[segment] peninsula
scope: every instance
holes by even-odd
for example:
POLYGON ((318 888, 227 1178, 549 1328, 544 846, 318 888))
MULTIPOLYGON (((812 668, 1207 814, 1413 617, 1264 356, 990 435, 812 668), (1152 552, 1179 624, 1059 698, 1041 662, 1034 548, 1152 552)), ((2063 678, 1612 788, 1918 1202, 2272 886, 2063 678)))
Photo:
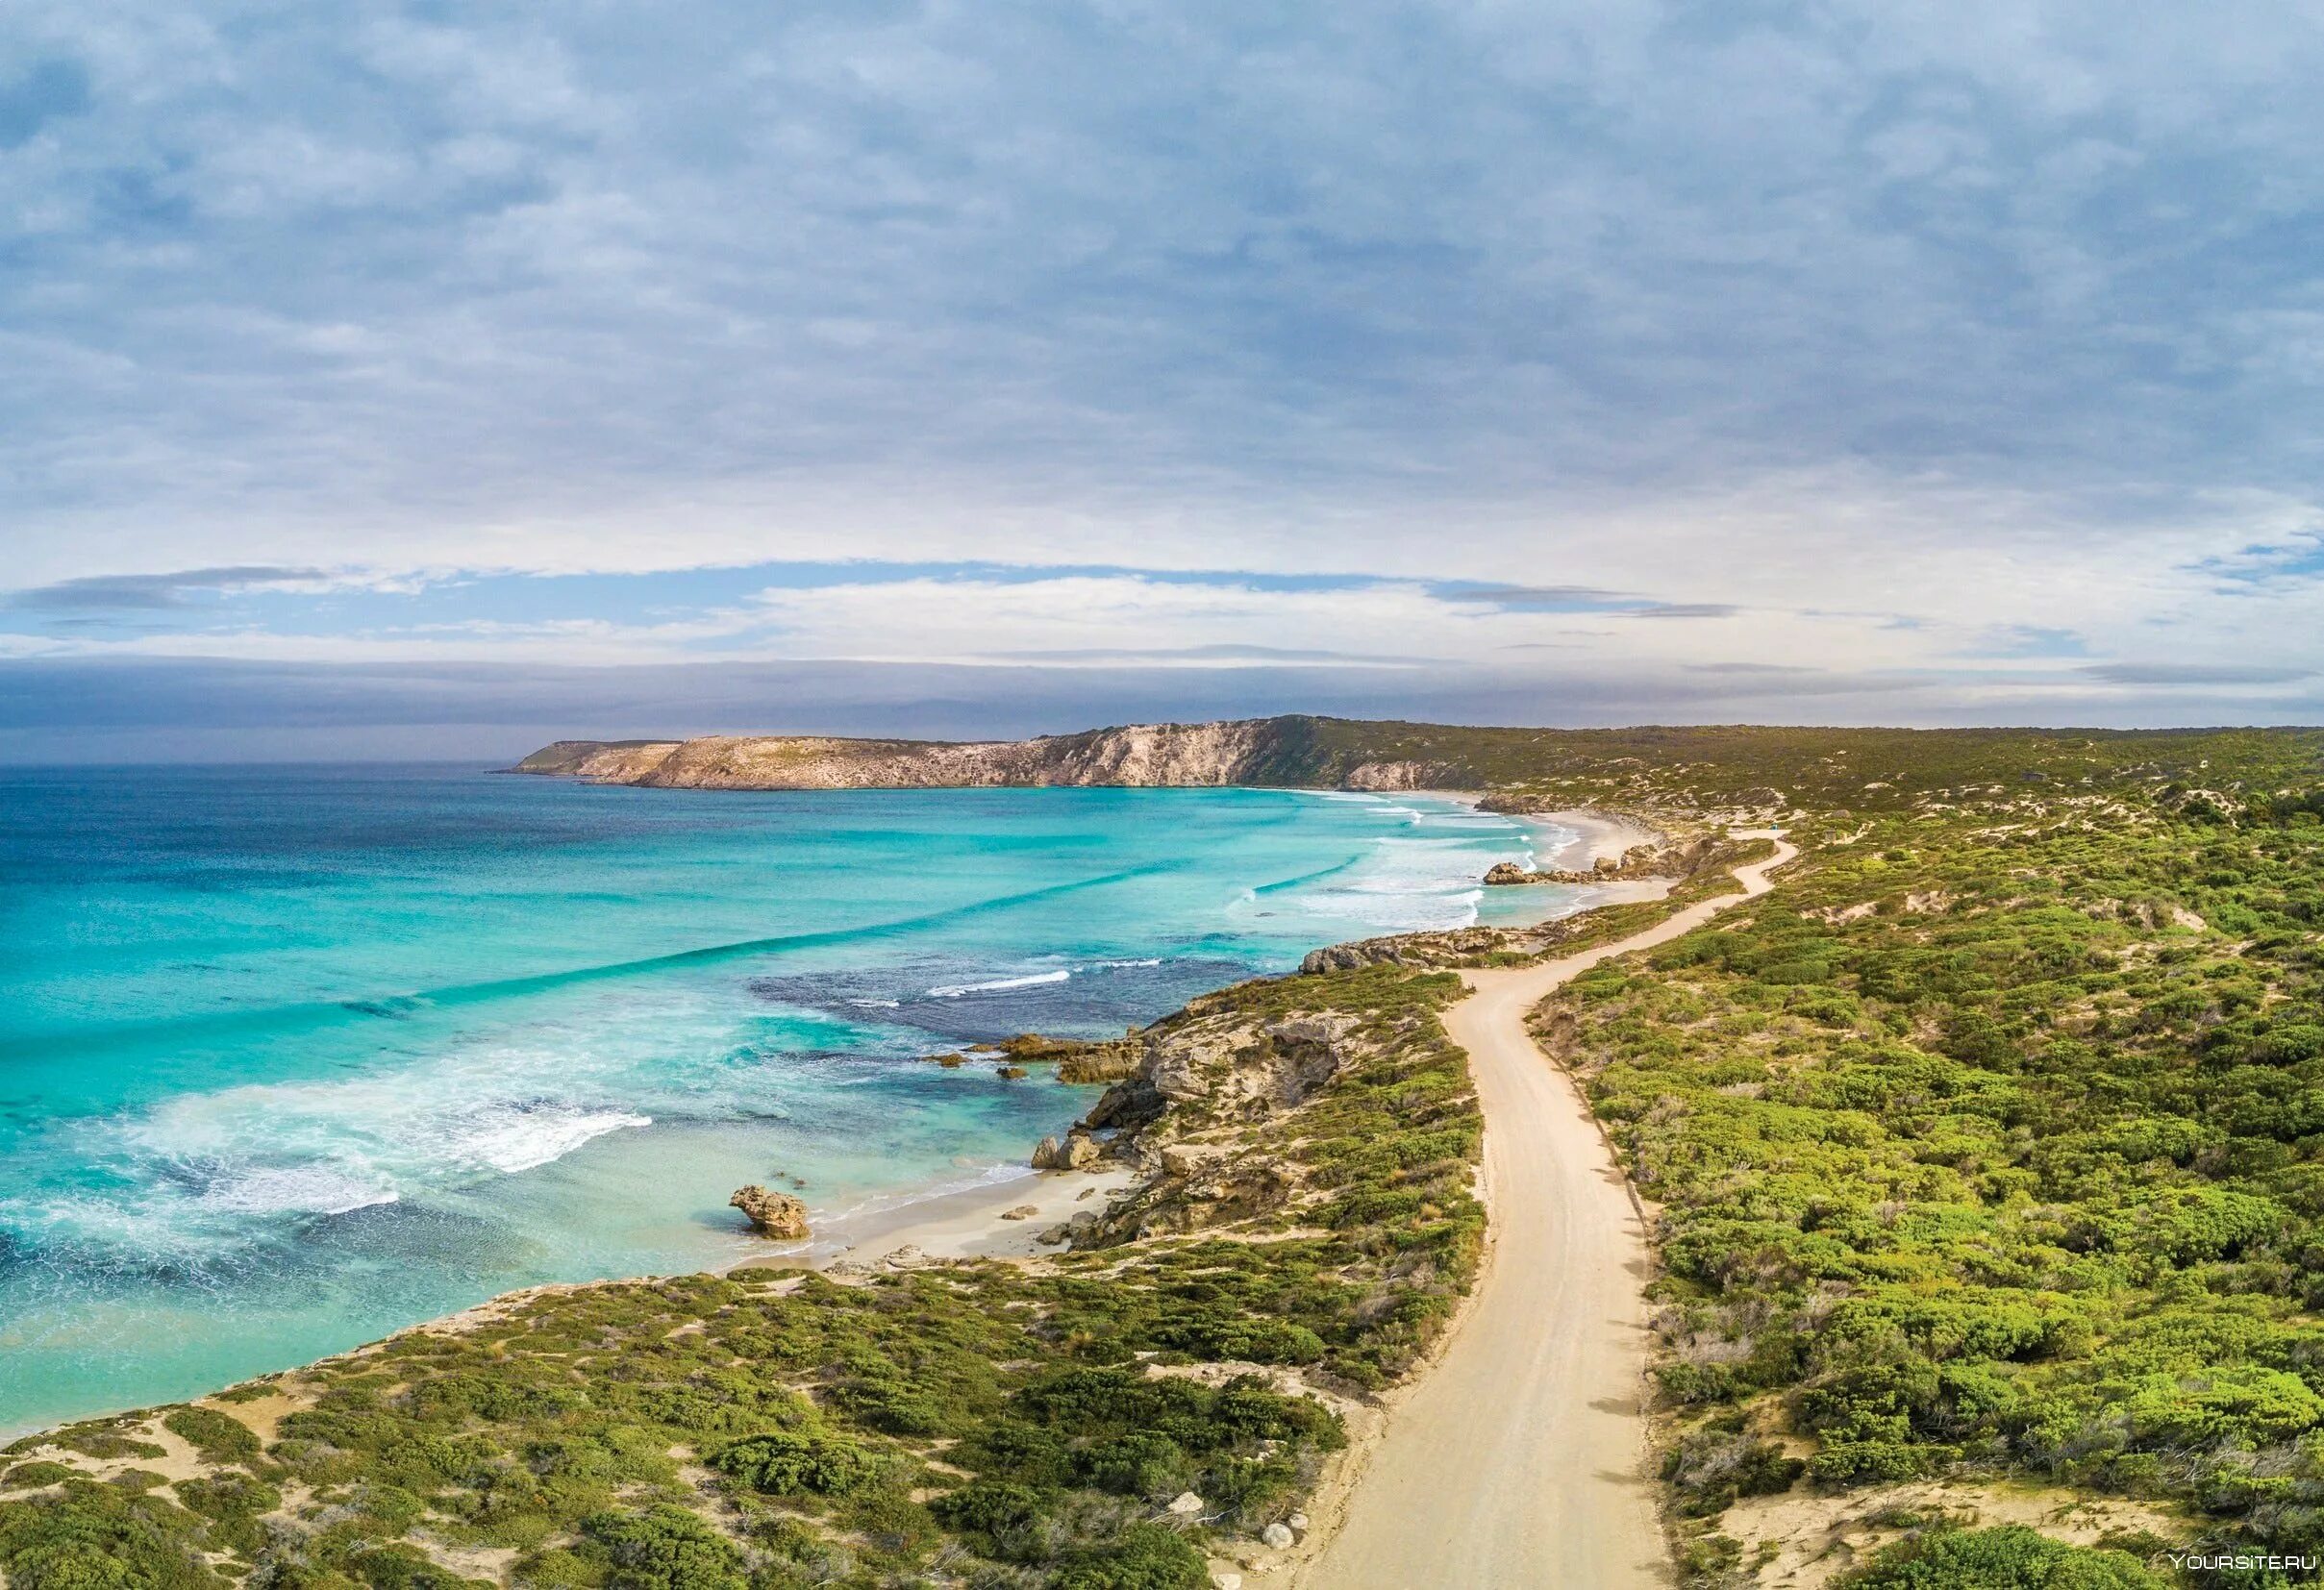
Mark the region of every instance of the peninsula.
POLYGON ((1433 755, 1432 732, 1424 726, 1357 724, 1304 715, 1225 722, 1124 726, 1017 741, 954 742, 806 736, 715 736, 680 740, 561 741, 537 751, 511 770, 643 786, 744 789, 811 789, 1004 786, 1122 786, 1321 785, 1369 790, 1463 786, 1460 758, 1433 755))

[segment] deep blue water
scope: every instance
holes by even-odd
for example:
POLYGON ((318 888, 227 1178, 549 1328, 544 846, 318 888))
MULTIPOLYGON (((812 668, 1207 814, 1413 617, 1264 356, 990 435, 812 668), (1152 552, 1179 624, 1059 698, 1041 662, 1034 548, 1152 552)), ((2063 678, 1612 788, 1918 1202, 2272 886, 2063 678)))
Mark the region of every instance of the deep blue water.
POLYGON ((0 1429, 183 1395, 326 1354, 524 1283, 693 1268, 744 1251, 726 1193, 779 1169, 804 1177, 818 1213, 994 1173, 1087 1105, 1083 1090, 919 1063, 917 1056, 1027 1030, 1104 1035, 1337 938, 1474 920, 1485 866, 1533 854, 1535 832, 1443 801, 1243 790, 1060 790, 744 794, 610 788, 447 768, 37 770, 0 774, 0 1429))

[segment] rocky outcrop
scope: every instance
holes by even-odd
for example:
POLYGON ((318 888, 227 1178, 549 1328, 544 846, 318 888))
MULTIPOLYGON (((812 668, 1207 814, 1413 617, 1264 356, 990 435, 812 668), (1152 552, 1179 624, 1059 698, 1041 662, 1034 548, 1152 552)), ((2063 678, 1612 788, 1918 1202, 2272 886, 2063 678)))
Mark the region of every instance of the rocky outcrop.
POLYGON ((1293 1013, 1271 1018, 1228 1006, 1208 1009, 1200 1000, 1179 1015, 1145 1031, 1137 1072, 1112 1086, 1064 1138, 1045 1137, 1033 1155, 1035 1167, 1077 1170, 1107 1159, 1138 1171, 1141 1184, 1094 1221, 1057 1228, 1058 1239, 1081 1247, 1103 1246, 1166 1231, 1190 1231, 1281 1210, 1303 1194, 1303 1173, 1297 1162, 1271 1148, 1268 1123, 1286 1122, 1355 1061, 1361 1049, 1357 1019, 1343 1012, 1293 1013))
POLYGON ((1600 857, 1587 871, 1566 870, 1529 871, 1508 862, 1495 863, 1484 876, 1483 882, 1494 886, 1544 883, 1573 884, 1645 880, 1674 880, 1692 876, 1702 865, 1713 843, 1708 834, 1679 842, 1631 847, 1618 857, 1600 857))
POLYGON ((1557 950, 1595 929, 1588 915, 1575 915, 1514 928, 1480 927, 1385 936, 1332 945, 1309 953, 1300 964, 1303 975, 1318 975, 1377 965, 1396 965, 1419 970, 1468 966, 1498 956, 1530 959, 1557 950))
POLYGON ((1087 1169, 1101 1157, 1102 1150, 1088 1130, 1077 1126, 1061 1141, 1055 1135, 1043 1137, 1032 1155, 1031 1163, 1034 1169, 1069 1171, 1087 1169))
POLYGON ((1399 792, 1458 787, 1459 776, 1448 764, 1409 760, 1362 762, 1350 769, 1342 781, 1344 787, 1353 790, 1380 792, 1399 792))
POLYGON ((1134 1030, 1121 1040, 1082 1040, 1024 1032, 1004 1040, 996 1047, 1013 1062, 1043 1062, 1056 1064, 1058 1081, 1079 1084, 1115 1081, 1136 1074, 1142 1052, 1142 1036, 1134 1030))
POLYGON ((806 1205, 797 1197, 750 1183, 738 1189, 730 1197, 730 1206, 741 1210, 755 1230, 764 1236, 780 1239, 800 1239, 810 1235, 806 1205))
POLYGON ((1469 965, 1484 957, 1502 954, 1534 955, 1559 942, 1558 926, 1565 918, 1526 929, 1477 927, 1430 932, 1390 935, 1326 946, 1311 952, 1301 960, 1301 974, 1312 976, 1377 965, 1395 965, 1423 969, 1469 965))

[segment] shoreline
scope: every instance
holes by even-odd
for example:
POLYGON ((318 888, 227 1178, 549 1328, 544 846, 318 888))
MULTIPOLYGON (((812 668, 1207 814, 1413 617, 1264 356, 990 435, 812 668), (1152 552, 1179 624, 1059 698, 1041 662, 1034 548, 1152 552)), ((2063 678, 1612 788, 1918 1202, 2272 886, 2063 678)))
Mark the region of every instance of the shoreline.
MULTIPOLYGON (((812 1239, 797 1244, 769 1241, 751 1232, 737 1214, 720 1207, 735 1185, 767 1179, 777 1163, 752 1155, 749 1129, 717 1128, 743 1154, 724 1154, 714 1169, 689 1163, 688 1138, 677 1135, 675 1154, 637 1144, 660 1142, 662 1133, 599 1130, 596 1138, 549 1141, 513 1156, 525 1163, 508 1173, 522 1181, 539 1176, 551 1190, 511 1219, 511 1227, 537 1237, 533 1249, 441 1286, 412 1287, 382 1306, 351 1306, 352 1326, 326 1301, 311 1309, 321 1326, 276 1342, 271 1321, 255 1312, 258 1329, 219 1328, 219 1352, 182 1349, 184 1337, 209 1329, 205 1301, 196 1294, 184 1303, 186 1329, 166 1331, 133 1352, 112 1352, 103 1374, 80 1375, 74 1357, 80 1343, 63 1334, 81 1316, 58 1312, 65 1324, 49 1336, 24 1335, 28 1351, 23 1389, 0 1418, 0 1441, 141 1405, 206 1394, 222 1385, 296 1369, 304 1364, 491 1301, 492 1297, 532 1286, 637 1279, 663 1274, 719 1273, 757 1261, 783 1261, 824 1266, 875 1261, 901 1245, 940 1256, 1033 1256, 1042 1251, 1032 1235, 1086 1207, 1099 1208, 1118 1190, 1111 1185, 1082 1200, 1083 1178, 1062 1179, 1071 1190, 1058 1192, 1059 1176, 1035 1174, 1027 1160, 1042 1132, 1063 1132, 1103 1089, 1052 1088, 1046 1067, 1037 1067, 1010 1111, 999 1134, 946 1130, 952 1085, 932 1070, 909 1096, 910 1107, 931 1121, 924 1143, 887 1161, 862 1161, 858 1146, 841 1141, 818 1145, 837 1166, 813 1163, 787 1164, 813 1181, 812 1239), (1005 1223, 1000 1216, 1027 1202, 1037 1205, 1037 1217, 1005 1223), (684 1179, 684 1199, 658 1196, 679 1177, 684 1179), (577 1169, 547 1168, 578 1150, 577 1169), (965 1148, 974 1162, 955 1157, 965 1148)), ((1224 963, 1163 973, 1173 981, 1133 991, 1137 1002, 1121 1019, 1159 1018, 1181 1001, 1260 974, 1291 971, 1304 948, 1380 931, 1327 903, 1269 912, 1277 921, 1228 921, 1228 934, 1288 947, 1254 962, 1238 950, 1224 963)), ((1296 799, 1262 798, 1207 788, 1142 791, 1059 788, 1046 793, 1089 798, 1165 793, 1201 801, 1224 794, 1240 808, 1254 804, 1321 834, 1312 844, 1327 863, 1356 857, 1370 869, 1369 834, 1415 834, 1404 816, 1362 815, 1363 806, 1340 807, 1329 820, 1312 815, 1326 805, 1301 790, 1296 799), (1296 813, 1277 813, 1276 807, 1297 807, 1296 813)), ((1433 896, 1474 879, 1467 851, 1437 852, 1414 879, 1397 870, 1380 885, 1397 896, 1382 913, 1399 931, 1423 925, 1438 907, 1433 896)), ((352 1223, 387 1219, 379 1209, 358 1214, 354 1205, 367 1191, 360 1188, 324 1207, 280 1215, 293 1241, 329 1266, 352 1223)), ((87 1307, 88 1316, 125 1344, 142 1324, 145 1291, 123 1289, 130 1303, 102 1299, 87 1307)), ((1071 998, 1021 1011, 1001 1010, 1002 996, 989 996, 1003 1025, 976 1034, 990 1037, 1059 1020, 1054 1011, 1078 1008, 1071 998)), ((1507 847, 1474 857, 1474 865, 1518 851, 1525 837, 1515 825, 1478 823, 1462 839, 1507 847)), ((1135 910, 1123 919, 1133 944, 1163 930, 1159 908, 1135 910)), ((1073 923, 1054 932, 1041 927, 1027 940, 1034 949, 1069 948, 1073 923)), ((1245 877, 1231 865, 1218 869, 1239 885, 1278 879, 1260 857, 1245 877)), ((1423 800, 1431 826, 1460 815, 1467 807, 1423 800)), ((433 1183, 424 1180, 403 1189, 401 1219, 433 1183)), ((905 1035, 931 1050, 960 1047, 941 1033, 905 1035)), ((1209 956, 1176 945, 1165 935, 1151 953, 1209 956)), ((970 981, 1012 975, 1006 969, 925 981, 970 981)), ((315 1151, 324 1166, 338 1164, 336 1137, 315 1151)), ((1186 856, 1182 844, 1165 840, 1154 849, 1174 862, 1186 856)), ((462 1091, 445 1095, 442 1110, 466 1110, 464 1080, 462 1091)), ((358 1120, 370 1102, 328 1106, 358 1120)), ((842 1018, 874 1021, 891 1012, 840 1010, 842 1018)), ((435 1162, 433 1150, 413 1159, 429 1174, 435 1162)), ((499 1085, 477 1084, 480 1097, 497 1098, 499 1085)), ((960 1096, 973 1103, 983 1089, 973 1083, 960 1096)), ((634 1110, 635 1092, 623 1093, 620 1108, 634 1110)), ((263 1305, 269 1299, 254 1285, 249 1292, 263 1305)), ((914 1057, 901 1068, 922 1072, 914 1057)), ((1396 797, 1363 795, 1365 802, 1396 797)))
MULTIPOLYGON (((817 1272, 849 1288, 888 1284, 904 1274, 959 1261, 1028 1267, 1016 1273, 1036 1277, 1069 1273, 1044 1261, 1062 1225, 1103 1217, 1125 1195, 1152 1185, 1157 1173, 1141 1157, 1136 1164, 1108 1160, 1087 1171, 1037 1172, 1027 1165, 961 1166, 952 1177, 875 1196, 826 1217, 809 1236, 787 1242, 736 1233, 746 1251, 695 1269, 629 1279, 682 1287, 688 1278, 725 1276, 787 1296, 797 1282, 784 1272, 817 1272)), ((1416 1360, 1401 1367, 1394 1383, 1368 1396, 1262 1370, 1286 1392, 1318 1397, 1346 1421, 1347 1446, 1325 1461, 1287 1537, 1270 1522, 1263 1540, 1222 1541, 1205 1548, 1214 1583, 1278 1586, 1311 1572, 1341 1537, 1382 1453, 1420 1387, 1435 1379, 1470 1332, 1482 1300, 1511 1260, 1502 1225, 1506 1211, 1486 1163, 1462 1180, 1481 1200, 1476 1273, 1444 1325, 1416 1360)), ((188 1399, 188 1405, 226 1413, 270 1441, 286 1416, 312 1407, 329 1379, 311 1372, 365 1373, 364 1365, 400 1338, 462 1338, 609 1283, 603 1280, 554 1283, 498 1295, 468 1308, 411 1326, 372 1344, 188 1399)), ((1550 853, 1562 857, 1620 854, 1643 832, 1637 826, 1601 812, 1525 814, 1557 824, 1564 835, 1550 853)), ((1580 913, 1617 896, 1612 886, 1562 895, 1551 908, 1580 913)), ((178 1443, 150 1420, 129 1436, 166 1449, 174 1473, 178 1443)), ((1669 881, 1640 882, 1620 890, 1659 896, 1669 881)), ((960 1286, 977 1285, 974 1269, 953 1272, 960 1286)), ((113 1464, 81 1465, 99 1478, 111 1478, 113 1464)), ((1489 1157, 1495 1133, 1485 1129, 1485 1151, 1489 1157)))
MULTIPOLYGON (((1039 1257, 1056 1250, 1038 1241, 1039 1233, 1084 1208, 1100 1213, 1113 1197, 1138 1183, 1137 1174, 1118 1165, 1091 1171, 1045 1171, 1002 1163, 987 1168, 981 1180, 962 1186, 940 1180, 876 1198, 835 1216, 806 1238, 789 1241, 762 1239, 758 1251, 712 1265, 711 1273, 725 1274, 759 1264, 795 1263, 829 1273, 870 1268, 909 1249, 907 1263, 979 1258, 1020 1260, 1039 1257), (1015 1221, 1006 1217, 1020 1206, 1036 1211, 1015 1221)), ((1660 833, 1617 813, 1579 809, 1537 813, 1496 813, 1521 825, 1551 821, 1575 835, 1551 852, 1557 865, 1586 868, 1601 855, 1617 858, 1627 847, 1659 839, 1660 833)), ((1592 895, 1570 913, 1629 900, 1660 897, 1669 886, 1666 881, 1591 885, 1592 895)), ((1479 810, 1487 792, 1436 789, 1323 792, 1294 789, 1299 793, 1344 793, 1445 800, 1479 810)))
POLYGON ((1521 821, 1553 823, 1576 832, 1577 837, 1552 854, 1547 869, 1587 871, 1599 859, 1617 860, 1632 847, 1655 844, 1667 836, 1662 832, 1626 815, 1595 808, 1570 808, 1522 813, 1503 813, 1521 821))
MULTIPOLYGON (((1037 1171, 1021 1160, 957 1168, 953 1173, 870 1195, 813 1223, 809 1238, 787 1241, 758 1237, 738 1222, 733 1235, 741 1250, 666 1275, 724 1275, 755 1266, 796 1265, 839 1277, 880 1269, 969 1259, 1033 1260, 1059 1250, 1038 1241, 1038 1234, 1085 1210, 1098 1214, 1141 1178, 1118 1164, 1086 1171, 1037 1171), (1035 1211, 1014 1221, 1004 1217, 1025 1205, 1035 1211)), ((1655 837, 1654 832, 1617 814, 1593 809, 1491 813, 1519 826, 1554 824, 1571 836, 1540 849, 1559 865, 1585 868, 1596 857, 1655 837)), ((515 1287, 388 1330, 375 1342, 444 1328, 495 1312, 512 1300, 663 1277, 663 1272, 648 1270, 515 1287)), ((1659 896, 1667 884, 1646 882, 1579 886, 1582 894, 1542 900, 1543 915, 1483 926, 1515 928, 1609 905, 1659 896)), ((1310 795, 1335 794, 1442 801, 1480 810, 1488 791, 1445 789, 1339 790, 1257 785, 1310 795)), ((260 1383, 366 1349, 367 1343, 312 1359, 284 1364, 184 1397, 198 1404, 235 1386, 260 1383)), ((88 1410, 62 1419, 36 1419, 0 1428, 0 1443, 136 1409, 124 1406, 88 1410)))
POLYGON ((759 1239, 756 1251, 712 1266, 707 1273, 725 1274, 753 1266, 788 1263, 840 1275, 892 1260, 905 1250, 912 1250, 907 1262, 981 1258, 1022 1259, 1040 1256, 1051 1249, 1038 1241, 1039 1233, 1082 1209, 1101 1210, 1112 1196, 1136 1182, 1135 1173, 1116 1165, 1094 1171, 1047 1171, 998 1164, 984 1180, 963 1186, 937 1183, 838 1214, 802 1240, 759 1239), (1034 1213, 1012 1220, 1011 1213, 1028 1207, 1034 1213))

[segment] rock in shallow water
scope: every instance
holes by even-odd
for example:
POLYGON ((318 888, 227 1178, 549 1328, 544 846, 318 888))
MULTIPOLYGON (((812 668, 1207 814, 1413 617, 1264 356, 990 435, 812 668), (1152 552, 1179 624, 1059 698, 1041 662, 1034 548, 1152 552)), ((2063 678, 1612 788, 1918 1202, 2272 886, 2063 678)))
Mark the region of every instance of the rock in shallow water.
POLYGON ((742 1211, 755 1230, 765 1236, 781 1239, 806 1238, 810 1233, 805 1204, 798 1198, 756 1184, 750 1184, 737 1189, 730 1199, 730 1205, 742 1211))

